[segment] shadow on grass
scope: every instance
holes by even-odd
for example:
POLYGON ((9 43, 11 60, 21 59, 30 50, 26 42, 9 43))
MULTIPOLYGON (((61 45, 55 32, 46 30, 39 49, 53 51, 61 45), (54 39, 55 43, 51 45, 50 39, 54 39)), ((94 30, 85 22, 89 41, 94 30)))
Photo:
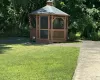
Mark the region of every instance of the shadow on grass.
POLYGON ((25 43, 29 42, 29 39, 28 38, 18 37, 8 37, 6 38, 0 38, 0 44, 18 44, 25 43))
MULTIPOLYGON (((32 45, 37 46, 44 46, 49 44, 42 43, 38 43, 30 41, 30 39, 29 38, 21 37, 8 37, 6 38, 0 38, 0 44, 12 45, 15 44, 20 44, 24 46, 34 46, 32 45)), ((63 43, 81 43, 83 41, 78 40, 76 41, 67 41, 63 43)), ((54 44, 56 43, 51 43, 54 44)))
POLYGON ((57 43, 81 43, 82 41, 82 40, 70 41, 69 40, 65 42, 55 42, 52 44, 57 43))
POLYGON ((0 44, 4 45, 3 44, 9 45, 18 44, 20 44, 26 46, 33 46, 31 45, 37 46, 41 46, 46 45, 48 44, 41 44, 34 42, 30 41, 30 39, 29 38, 21 37, 11 37, 3 38, 5 37, 1 38, 0 39, 0 44))
POLYGON ((28 43, 24 43, 21 45, 28 46, 34 46, 32 45, 37 46, 44 46, 49 44, 42 43, 30 42, 26 42, 28 43))
POLYGON ((5 49, 6 50, 9 50, 13 47, 8 47, 5 45, 0 44, 0 54, 4 54, 5 49))
POLYGON ((81 43, 83 41, 79 40, 75 40, 77 41, 68 41, 64 43, 81 43))

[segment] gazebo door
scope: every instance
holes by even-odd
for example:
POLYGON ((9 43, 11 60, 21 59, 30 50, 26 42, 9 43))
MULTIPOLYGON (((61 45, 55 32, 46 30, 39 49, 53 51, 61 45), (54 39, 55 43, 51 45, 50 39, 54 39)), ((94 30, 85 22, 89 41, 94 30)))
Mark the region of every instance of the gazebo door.
POLYGON ((40 33, 40 39, 48 39, 48 16, 40 16, 40 23, 39 21, 40 27, 39 29, 40 33))

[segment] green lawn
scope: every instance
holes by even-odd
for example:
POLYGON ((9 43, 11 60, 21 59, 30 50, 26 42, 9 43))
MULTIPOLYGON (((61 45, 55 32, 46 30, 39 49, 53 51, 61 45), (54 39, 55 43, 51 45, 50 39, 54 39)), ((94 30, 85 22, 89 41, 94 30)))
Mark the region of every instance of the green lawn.
POLYGON ((76 66, 78 56, 79 52, 79 48, 71 47, 59 47, 40 45, 32 45, 28 46, 19 44, 7 45, 7 44, 5 45, 0 45, 0 80, 72 80, 72 77, 74 73, 76 66))

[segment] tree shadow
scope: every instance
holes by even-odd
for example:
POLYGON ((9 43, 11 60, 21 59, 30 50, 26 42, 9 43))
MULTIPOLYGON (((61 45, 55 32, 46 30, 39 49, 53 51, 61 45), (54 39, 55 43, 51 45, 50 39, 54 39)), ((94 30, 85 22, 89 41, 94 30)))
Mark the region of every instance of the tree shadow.
POLYGON ((4 44, 8 45, 19 44, 26 46, 34 46, 32 45, 37 46, 41 46, 46 45, 48 44, 41 43, 37 43, 33 41, 29 41, 31 40, 29 38, 21 37, 11 37, 3 38, 5 37, 1 38, 0 39, 0 45, 4 45, 4 44))
POLYGON ((34 46, 32 45, 37 46, 44 46, 49 44, 45 43, 40 43, 32 42, 28 42, 21 45, 28 46, 34 46))
POLYGON ((64 44, 69 43, 67 44, 74 43, 72 44, 76 43, 74 44, 78 43, 76 44, 81 43, 83 42, 80 40, 76 40, 78 41, 72 41, 60 42, 48 43, 42 43, 30 42, 23 43, 22 45, 27 46, 34 46, 32 45, 37 46, 46 46, 52 44, 59 44, 63 43, 64 44))
POLYGON ((11 49, 13 47, 7 47, 6 45, 0 44, 0 54, 4 54, 4 51, 7 50, 11 49))
POLYGON ((75 41, 68 41, 64 43, 81 43, 83 41, 81 40, 77 40, 75 41))
POLYGON ((8 37, 6 38, 0 38, 0 44, 18 44, 30 42, 28 38, 20 37, 8 37))
MULTIPOLYGON (((4 44, 8 45, 19 44, 26 46, 34 46, 32 45, 37 46, 44 46, 49 45, 49 44, 41 43, 37 43, 32 41, 31 42, 29 38, 21 37, 7 37, 5 38, 0 38, 0 44, 4 44)), ((83 41, 78 40, 76 41, 67 41, 63 43, 81 43, 83 41)), ((56 43, 51 43, 51 44, 55 44, 56 43)))

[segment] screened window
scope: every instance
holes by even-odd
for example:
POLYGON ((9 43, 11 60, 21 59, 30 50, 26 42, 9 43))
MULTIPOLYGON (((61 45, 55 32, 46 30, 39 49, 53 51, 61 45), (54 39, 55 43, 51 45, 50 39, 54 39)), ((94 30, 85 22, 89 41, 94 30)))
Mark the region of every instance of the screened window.
POLYGON ((41 16, 40 19, 40 28, 43 29, 48 29, 48 16, 41 16))
POLYGON ((36 28, 36 19, 37 18, 33 17, 31 19, 31 24, 33 28, 36 28))
POLYGON ((43 39, 48 39, 48 30, 40 30, 40 35, 42 36, 39 36, 43 39))
POLYGON ((64 29, 64 20, 61 18, 56 18, 53 23, 53 29, 64 29))

